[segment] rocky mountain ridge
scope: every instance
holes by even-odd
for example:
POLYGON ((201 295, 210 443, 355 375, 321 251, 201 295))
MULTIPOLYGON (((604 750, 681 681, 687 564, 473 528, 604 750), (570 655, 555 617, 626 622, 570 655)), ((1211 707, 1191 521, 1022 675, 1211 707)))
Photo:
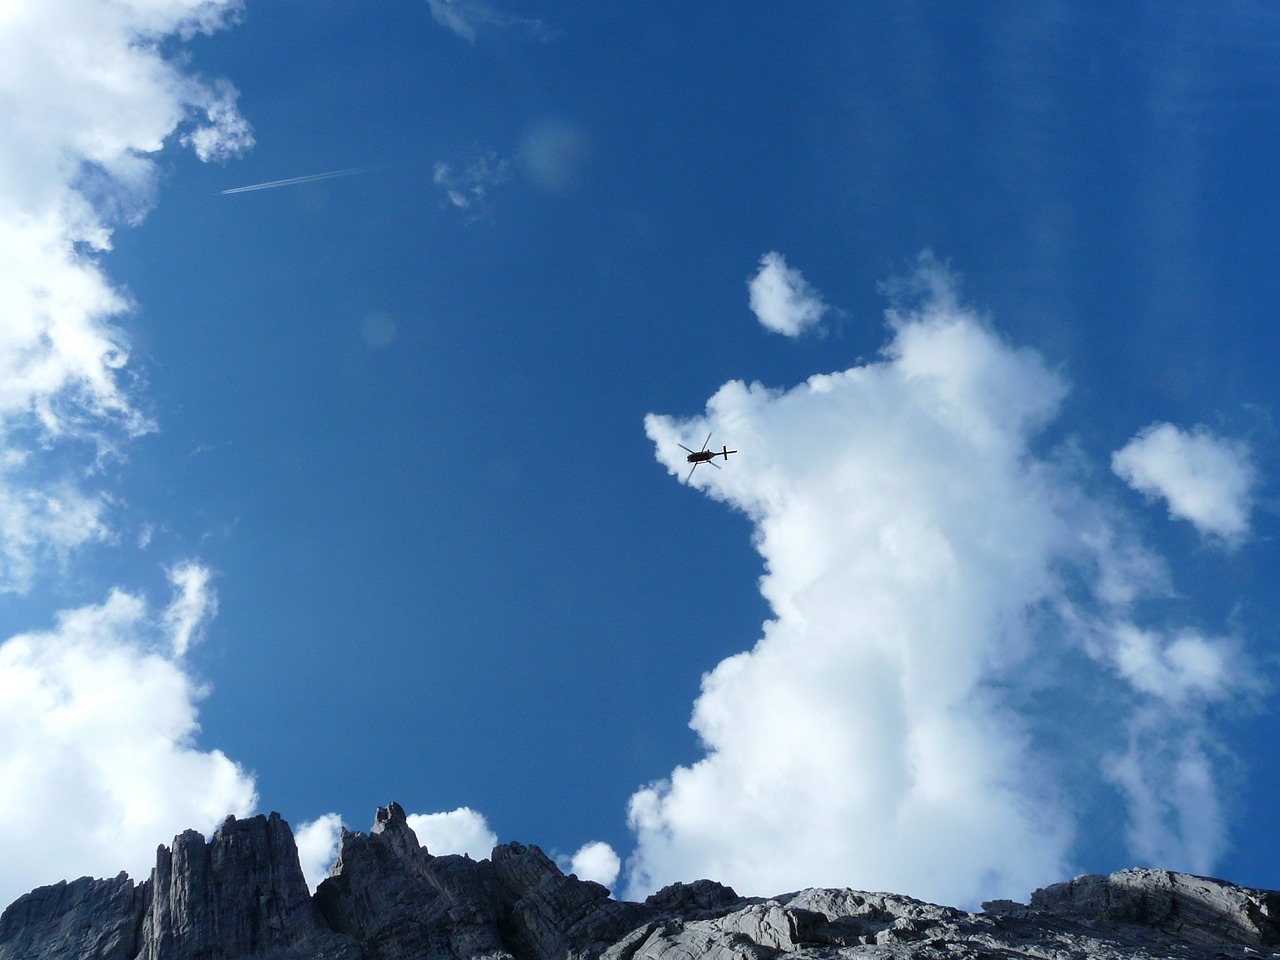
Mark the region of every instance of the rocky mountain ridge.
POLYGON ((813 888, 772 898, 745 898, 713 880, 670 885, 641 903, 616 901, 602 885, 564 875, 538 847, 513 843, 497 846, 488 860, 432 855, 420 845, 398 804, 379 809, 370 833, 342 832, 337 862, 313 896, 306 887, 291 830, 278 814, 226 820, 209 841, 193 830, 160 847, 149 879, 136 884, 124 873, 112 879, 83 878, 37 889, 13 902, 0 917, 0 960, 465 960, 693 960, 829 960, 864 957, 1011 958, 1145 958, 1280 957, 1280 893, 1239 887, 1223 881, 1155 870, 1127 870, 1107 876, 1085 876, 1036 891, 1027 904, 995 900, 975 914, 891 894, 813 888))

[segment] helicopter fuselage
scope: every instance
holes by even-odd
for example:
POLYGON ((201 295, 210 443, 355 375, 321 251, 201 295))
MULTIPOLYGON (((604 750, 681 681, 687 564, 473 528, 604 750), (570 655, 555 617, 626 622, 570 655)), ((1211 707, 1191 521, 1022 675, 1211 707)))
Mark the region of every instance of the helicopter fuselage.
POLYGON ((686 462, 693 463, 698 463, 709 462, 719 456, 723 456, 727 461, 728 455, 737 453, 737 451, 729 451, 726 446, 720 451, 704 450, 696 452, 690 452, 686 458, 686 462))

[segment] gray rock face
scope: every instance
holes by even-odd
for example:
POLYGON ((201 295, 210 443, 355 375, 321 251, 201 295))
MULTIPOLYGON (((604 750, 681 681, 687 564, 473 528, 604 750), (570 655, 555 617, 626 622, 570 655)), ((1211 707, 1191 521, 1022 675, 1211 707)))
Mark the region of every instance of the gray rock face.
POLYGON ((607 888, 597 883, 563 875, 553 862, 537 847, 512 843, 495 848, 490 862, 507 907, 504 911, 503 929, 512 951, 517 957, 539 958, 594 957, 649 916, 652 912, 642 905, 611 900, 607 888))
POLYGON ((210 841, 190 830, 159 851, 150 879, 135 885, 124 873, 111 880, 81 879, 38 889, 18 899, 0 917, 0 960, 468 960, 853 960, 857 958, 1157 958, 1280 957, 1280 893, 1243 888, 1218 880, 1154 870, 1129 870, 1106 876, 1086 876, 1035 891, 1028 904, 997 900, 975 914, 895 895, 814 888, 769 899, 740 897, 727 886, 707 880, 670 885, 641 903, 616 902, 601 885, 563 874, 539 848, 513 843, 498 846, 488 860, 433 855, 420 845, 398 804, 380 809, 370 834, 343 832, 338 860, 313 897, 307 892, 290 827, 276 814, 223 822, 210 841))
POLYGON ((338 858, 329 876, 317 889, 315 900, 328 927, 360 945, 362 960, 397 960, 401 958, 439 958, 508 955, 498 931, 501 903, 487 860, 478 863, 461 856, 434 857, 418 843, 401 807, 395 803, 379 810, 371 834, 342 832, 338 858))
POLYGON ((1109 923, 1151 927, 1192 943, 1215 945, 1240 943, 1256 948, 1273 948, 1280 944, 1280 893, 1246 889, 1207 878, 1148 869, 1120 871, 1109 876, 1087 875, 1034 892, 1030 907, 1043 913, 1090 918, 1109 923))
POLYGON ((19 898, 0 917, 0 957, 24 960, 51 957, 91 957, 103 960, 130 960, 136 955, 139 933, 146 906, 147 884, 136 886, 123 871, 112 880, 83 878, 40 888, 19 898))
POLYGON ((277 813, 240 820, 228 817, 207 844, 198 832, 188 830, 176 838, 171 849, 160 847, 150 881, 146 908, 135 955, 141 960, 254 957, 355 957, 348 943, 323 925, 302 873, 292 832, 277 813))

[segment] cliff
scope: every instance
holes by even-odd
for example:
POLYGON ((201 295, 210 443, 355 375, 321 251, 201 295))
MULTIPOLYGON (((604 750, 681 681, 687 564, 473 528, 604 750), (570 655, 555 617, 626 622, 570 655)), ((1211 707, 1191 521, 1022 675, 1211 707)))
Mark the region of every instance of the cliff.
POLYGON ((124 873, 110 880, 84 878, 34 890, 0 914, 0 960, 410 960, 690 960, 701 956, 727 960, 852 960, 857 957, 1066 958, 1280 956, 1280 893, 1243 888, 1222 881, 1149 869, 1083 877, 1035 891, 1028 904, 997 900, 972 913, 889 894, 815 888, 772 898, 742 898, 726 886, 707 880, 669 886, 640 903, 615 901, 601 885, 564 875, 536 846, 500 844, 488 860, 431 855, 419 842, 395 803, 379 810, 370 834, 343 832, 335 867, 312 896, 306 888, 291 830, 278 814, 224 822, 209 841, 189 830, 160 848, 149 879, 136 885, 124 873))

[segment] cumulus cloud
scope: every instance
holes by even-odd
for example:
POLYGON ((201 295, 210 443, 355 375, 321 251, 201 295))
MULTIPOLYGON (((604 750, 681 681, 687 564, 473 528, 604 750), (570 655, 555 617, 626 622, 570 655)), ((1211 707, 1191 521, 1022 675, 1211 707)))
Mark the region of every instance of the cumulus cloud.
POLYGON ((557 32, 547 27, 541 20, 516 16, 503 12, 483 0, 426 0, 434 19, 463 39, 471 43, 476 41, 478 30, 484 28, 515 31, 536 40, 547 42, 557 37, 557 32))
POLYGON ((226 814, 247 815, 256 803, 253 777, 219 751, 197 747, 197 705, 204 693, 174 653, 185 641, 178 635, 185 616, 204 617, 213 599, 205 592, 206 609, 194 611, 187 587, 175 579, 175 599, 164 611, 153 612, 142 597, 116 590, 104 603, 60 613, 52 631, 16 635, 0 645, 0 830, 7 851, 0 869, 0 901, 7 902, 35 886, 82 875, 112 876, 123 868, 136 878, 145 877, 154 864, 155 847, 192 825, 211 830, 226 814))
POLYGON ((811 287, 798 270, 788 266, 783 256, 775 251, 761 256, 759 272, 748 282, 750 308, 766 329, 792 337, 796 337, 817 326, 828 307, 822 300, 820 293, 811 287))
POLYGON ((407 815, 407 822, 414 831, 422 845, 433 855, 466 854, 475 859, 487 859, 497 844, 497 837, 489 827, 484 815, 468 807, 462 807, 449 812, 407 815))
POLYGON ((1207 708, 1241 686, 1237 644, 1136 619, 1142 600, 1168 592, 1168 565, 1132 535, 1133 526, 1088 487, 1092 473, 1073 446, 1045 450, 1044 435, 1067 398, 1068 384, 1038 353, 1011 346, 959 300, 954 276, 926 256, 914 276, 890 285, 889 340, 878 360, 783 390, 731 381, 709 400, 705 416, 685 421, 650 414, 645 423, 660 460, 674 476, 750 517, 765 570, 759 586, 773 612, 753 650, 730 656, 704 677, 691 720, 705 755, 633 794, 628 815, 638 843, 628 863, 630 896, 639 896, 667 882, 710 876, 757 895, 814 884, 900 890, 933 900, 969 905, 991 897, 1020 897, 1071 872, 1085 806, 1109 790, 1125 802, 1132 855, 1167 867, 1204 869, 1222 849, 1221 780, 1227 760, 1209 725, 1207 708), (696 445, 711 430, 740 449, 732 468, 688 475, 679 443, 696 445))
POLYGON ((314 893, 319 884, 326 878, 336 858, 343 824, 339 814, 326 812, 315 820, 302 823, 294 832, 301 867, 309 888, 314 893))
MULTIPOLYGON (((118 226, 138 223, 154 202, 159 177, 155 156, 170 140, 181 140, 203 160, 222 160, 252 145, 230 84, 195 78, 169 40, 219 29, 237 15, 239 0, 167 0, 109 4, 98 0, 21 0, 0 4, 0 240, 0 557, 0 591, 25 592, 42 576, 63 574, 80 546, 115 539, 105 477, 131 439, 154 428, 128 389, 129 343, 120 323, 131 299, 111 282, 99 261, 118 226)), ((51 631, 23 633, 0 644, 0 833, 6 853, 0 872, 0 899, 6 901, 36 885, 85 874, 114 875, 123 867, 139 877, 153 866, 156 846, 192 825, 211 828, 228 813, 247 814, 255 804, 253 778, 225 756, 196 745, 196 707, 205 692, 181 659, 215 612, 209 572, 193 561, 169 569, 174 600, 157 612, 139 595, 117 589, 102 603, 60 613, 51 631)))
POLYGON ((1247 445, 1219 437, 1206 427, 1198 426, 1189 432, 1167 423, 1155 423, 1142 430, 1124 447, 1112 455, 1112 469, 1133 488, 1150 498, 1162 498, 1167 502, 1170 516, 1190 521, 1203 536, 1218 538, 1230 545, 1236 544, 1247 535, 1256 477, 1247 445))
POLYGON ((576 875, 580 879, 593 881, 612 889, 617 880, 621 867, 621 859, 610 845, 600 840, 584 844, 569 860, 569 872, 576 875))

